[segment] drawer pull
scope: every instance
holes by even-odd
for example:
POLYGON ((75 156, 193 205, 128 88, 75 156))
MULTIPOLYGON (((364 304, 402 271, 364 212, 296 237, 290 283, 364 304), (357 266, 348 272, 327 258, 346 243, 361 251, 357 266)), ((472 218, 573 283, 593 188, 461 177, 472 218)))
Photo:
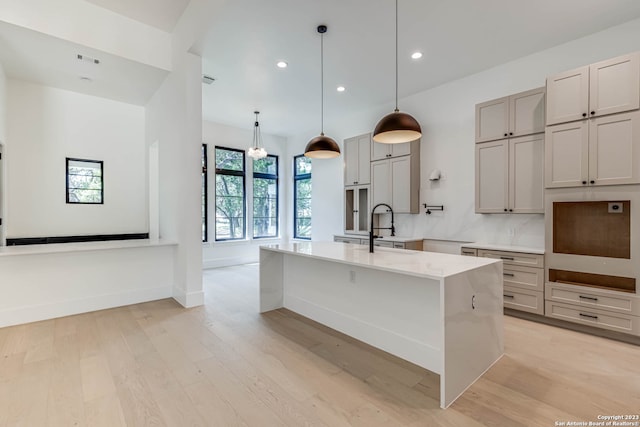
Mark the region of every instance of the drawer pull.
POLYGON ((591 315, 580 313, 579 312, 579 316, 588 318, 596 320, 598 319, 598 316, 591 315))
POLYGON ((503 273, 503 276, 514 277, 515 275, 516 274, 510 273, 503 273))
POLYGON ((594 301, 598 301, 598 298, 594 297, 591 297, 580 295, 579 296, 580 299, 584 299, 594 301))
POLYGON ((514 259, 515 258, 511 257, 500 256, 500 259, 505 260, 514 261, 514 259))
POLYGON ((503 297, 508 298, 512 298, 510 299, 516 298, 512 295, 507 294, 503 294, 503 297))

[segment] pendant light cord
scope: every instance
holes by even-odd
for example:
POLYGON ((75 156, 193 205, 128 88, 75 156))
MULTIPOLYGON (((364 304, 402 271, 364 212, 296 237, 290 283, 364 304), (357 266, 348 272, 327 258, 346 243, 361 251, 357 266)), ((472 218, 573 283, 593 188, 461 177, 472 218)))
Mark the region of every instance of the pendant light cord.
POLYGON ((395 111, 398 112, 398 54, 398 0, 395 0, 395 111))
POLYGON ((323 123, 324 103, 323 98, 324 90, 323 92, 324 82, 324 74, 323 47, 323 41, 324 35, 325 34, 321 33, 321 135, 324 135, 323 128, 323 123))

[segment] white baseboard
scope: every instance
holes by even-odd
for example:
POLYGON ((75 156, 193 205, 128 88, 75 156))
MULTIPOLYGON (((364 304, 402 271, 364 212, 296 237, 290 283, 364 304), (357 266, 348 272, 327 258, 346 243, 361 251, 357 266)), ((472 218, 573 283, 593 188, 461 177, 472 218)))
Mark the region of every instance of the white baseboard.
POLYGON ((173 292, 173 298, 185 308, 189 308, 204 305, 204 292, 202 291, 187 293, 182 289, 174 287, 173 292))
POLYGON ((98 295, 84 298, 74 299, 44 304, 33 305, 7 309, 0 311, 0 327, 3 327, 45 320, 105 309, 152 301, 172 297, 172 289, 168 287, 162 288, 150 288, 111 294, 98 295))

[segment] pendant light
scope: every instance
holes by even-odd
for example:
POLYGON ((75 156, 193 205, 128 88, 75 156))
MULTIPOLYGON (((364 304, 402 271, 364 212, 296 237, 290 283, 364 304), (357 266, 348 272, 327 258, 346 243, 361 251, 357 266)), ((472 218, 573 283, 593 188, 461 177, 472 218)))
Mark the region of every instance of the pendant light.
POLYGON ((248 156, 254 159, 259 159, 263 158, 267 156, 267 152, 262 145, 262 140, 259 125, 258 119, 259 111, 254 111, 255 117, 254 129, 253 134, 253 145, 248 150, 248 156))
POLYGON ((327 29, 326 25, 321 25, 317 27, 317 31, 321 36, 321 131, 320 135, 310 140, 306 146, 304 155, 310 158, 325 159, 338 157, 340 154, 340 149, 336 141, 329 137, 324 135, 323 130, 323 112, 324 114, 323 96, 323 36, 327 29))
POLYGON ((374 142, 389 144, 403 143, 413 141, 421 137, 421 128, 417 120, 410 115, 399 111, 398 106, 398 0, 395 0, 395 101, 395 110, 381 119, 376 126, 374 131, 373 138, 374 142))

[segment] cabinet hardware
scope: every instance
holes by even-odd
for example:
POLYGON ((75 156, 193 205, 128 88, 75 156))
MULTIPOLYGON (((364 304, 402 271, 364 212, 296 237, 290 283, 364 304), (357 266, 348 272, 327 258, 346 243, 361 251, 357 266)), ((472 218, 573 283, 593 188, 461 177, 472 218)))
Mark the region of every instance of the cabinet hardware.
POLYGON ((508 298, 512 298, 510 299, 516 298, 512 295, 507 294, 503 294, 503 297, 508 298))
POLYGON ((506 133, 504 133, 505 138, 507 136, 509 135, 506 133))
POLYGON ((582 184, 585 185, 587 184, 587 181, 582 181, 582 184))
POLYGON ((509 132, 509 135, 512 136, 513 134, 513 132, 509 132))
POLYGON ((512 273, 503 273, 503 276, 513 277, 516 276, 512 273))
POLYGON ((585 299, 594 301, 598 301, 598 298, 585 296, 579 295, 580 300, 581 299, 585 299))
POLYGON ((514 259, 515 258, 511 257, 500 256, 500 259, 505 260, 514 261, 514 259))
POLYGON ((587 117, 587 113, 582 113, 583 118, 584 117, 587 117))
POLYGON ((513 209, 509 209, 509 212, 513 212, 513 209))
POLYGON ((507 208, 504 208, 504 212, 507 212, 508 211, 507 208))
POLYGON ((580 313, 579 312, 579 316, 588 318, 596 320, 598 319, 598 316, 591 315, 580 313))
POLYGON ((357 210, 353 210, 354 213, 357 213, 359 211, 357 210))
POLYGON ((595 184, 595 180, 591 180, 590 183, 591 184, 595 184))
POLYGON ((595 111, 591 111, 591 115, 595 115, 596 114, 595 111))

